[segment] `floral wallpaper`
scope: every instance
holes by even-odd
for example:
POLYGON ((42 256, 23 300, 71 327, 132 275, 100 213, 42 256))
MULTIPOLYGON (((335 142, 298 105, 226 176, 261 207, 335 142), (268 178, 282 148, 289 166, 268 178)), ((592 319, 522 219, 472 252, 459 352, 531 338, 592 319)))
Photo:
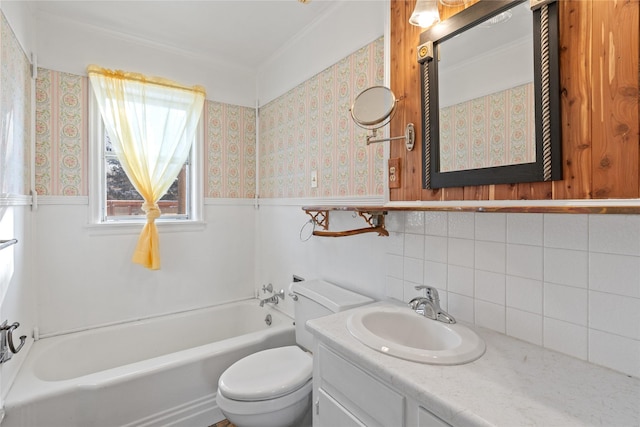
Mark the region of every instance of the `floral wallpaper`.
MULTIPOLYGON (((382 195, 384 191, 383 146, 379 144, 367 147, 365 140, 366 131, 355 126, 349 114, 349 109, 356 95, 369 86, 382 84, 384 75, 383 40, 379 39, 305 82, 262 108, 260 112, 260 181, 262 197, 310 197, 382 195), (318 187, 311 189, 310 172, 317 171, 318 187)), ((36 85, 36 188, 39 195, 67 196, 87 195, 88 109, 88 81, 86 77, 40 68, 36 85)), ((253 198, 256 194, 256 173, 258 164, 256 118, 255 109, 206 100, 203 118, 205 124, 204 159, 204 196, 211 198, 253 198)))
POLYGON ((206 152, 205 163, 205 197, 216 198, 251 198, 256 196, 256 181, 255 177, 256 165, 256 114, 254 108, 237 106, 208 101, 205 103, 204 118, 206 132, 205 139, 206 152))
MULTIPOLYGON (((39 68, 36 84, 36 190, 39 195, 68 196, 88 195, 88 169, 88 81, 86 77, 39 68)), ((251 198, 255 196, 256 145, 255 112, 253 108, 236 106, 207 101, 204 110, 205 133, 205 197, 230 198, 251 198)))
POLYGON ((384 43, 380 38, 291 90, 260 109, 260 142, 259 167, 260 197, 268 198, 335 197, 373 195, 383 195, 384 189, 383 145, 375 144, 367 147, 365 139, 366 131, 357 127, 350 116, 349 109, 356 95, 369 86, 382 85, 384 76, 384 43), (311 171, 317 172, 318 188, 311 188, 311 171))
POLYGON ((30 194, 31 125, 32 120, 31 105, 32 86, 31 81, 30 63, 4 15, 0 11, 0 195, 15 194, 19 195, 30 194))
POLYGON ((87 163, 88 139, 87 118, 88 114, 87 101, 87 78, 66 73, 56 72, 44 69, 39 69, 36 85, 36 148, 35 169, 36 190, 39 195, 55 195, 72 196, 87 195, 87 163))
POLYGON ((440 167, 442 172, 499 166, 510 164, 530 163, 535 161, 535 138, 534 85, 529 83, 462 103, 440 109, 440 146, 441 160, 440 167))

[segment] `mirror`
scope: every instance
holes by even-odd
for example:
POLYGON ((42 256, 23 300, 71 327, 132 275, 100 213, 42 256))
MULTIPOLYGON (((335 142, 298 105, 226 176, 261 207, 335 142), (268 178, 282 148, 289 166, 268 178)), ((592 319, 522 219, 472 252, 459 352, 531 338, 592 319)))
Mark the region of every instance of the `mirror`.
POLYGON ((359 126, 369 129, 379 128, 387 124, 391 119, 395 111, 396 103, 396 98, 391 90, 383 86, 374 86, 364 90, 359 94, 356 97, 350 111, 353 119, 359 126))
POLYGON ((557 4, 553 1, 534 0, 537 9, 532 10, 528 0, 495 0, 478 2, 421 34, 417 57, 421 65, 423 137, 423 189, 557 180, 562 178, 560 122, 560 106, 557 4))
POLYGON ((391 89, 383 86, 374 86, 366 89, 357 95, 350 110, 352 118, 357 125, 365 129, 373 131, 371 135, 367 135, 366 140, 367 145, 374 143, 400 139, 404 139, 407 150, 411 151, 414 145, 415 137, 414 127, 412 123, 407 124, 405 130, 405 135, 397 137, 376 139, 378 129, 388 124, 392 118, 396 108, 397 100, 391 89))

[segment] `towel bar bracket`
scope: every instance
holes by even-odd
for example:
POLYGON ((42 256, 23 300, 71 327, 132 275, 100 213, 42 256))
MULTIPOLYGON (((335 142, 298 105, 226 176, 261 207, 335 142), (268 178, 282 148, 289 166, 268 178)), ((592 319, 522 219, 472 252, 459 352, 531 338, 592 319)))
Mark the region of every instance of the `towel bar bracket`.
POLYGON ((313 235, 324 237, 341 237, 373 232, 378 233, 379 236, 388 236, 389 234, 385 227, 385 219, 386 211, 374 209, 369 209, 365 207, 303 207, 302 209, 309 215, 315 224, 323 228, 323 230, 313 231, 313 235), (359 216, 365 220, 369 227, 342 231, 329 231, 329 215, 330 211, 351 211, 356 212, 359 216))
POLYGON ((0 240, 0 250, 1 250, 10 246, 14 245, 18 243, 18 240, 16 239, 11 239, 9 240, 0 240))

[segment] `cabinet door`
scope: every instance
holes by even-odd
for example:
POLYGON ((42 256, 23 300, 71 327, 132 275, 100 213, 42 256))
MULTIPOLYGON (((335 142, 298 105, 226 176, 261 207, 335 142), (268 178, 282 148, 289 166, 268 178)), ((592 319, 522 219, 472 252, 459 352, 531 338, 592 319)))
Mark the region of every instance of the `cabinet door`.
POLYGON ((378 380, 368 373, 322 345, 314 355, 314 363, 318 363, 320 375, 314 379, 314 383, 347 410, 358 418, 364 424, 370 427, 395 427, 404 425, 405 421, 404 411, 405 399, 402 395, 378 380))
POLYGON ((362 423, 322 389, 318 389, 318 400, 314 403, 313 412, 313 427, 367 427, 362 423))

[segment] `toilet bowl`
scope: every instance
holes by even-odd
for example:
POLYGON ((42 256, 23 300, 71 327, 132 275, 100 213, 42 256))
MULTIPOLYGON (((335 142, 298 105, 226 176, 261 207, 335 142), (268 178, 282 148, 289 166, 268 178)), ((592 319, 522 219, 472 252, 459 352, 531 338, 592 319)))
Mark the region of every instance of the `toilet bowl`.
POLYGON ((310 351, 313 343, 313 337, 305 328, 306 321, 373 302, 372 299, 321 280, 294 283, 291 288, 295 296, 296 345, 269 349, 252 354, 234 363, 220 376, 216 401, 219 408, 229 421, 239 427, 294 427, 311 426, 311 406, 313 361, 310 351))

